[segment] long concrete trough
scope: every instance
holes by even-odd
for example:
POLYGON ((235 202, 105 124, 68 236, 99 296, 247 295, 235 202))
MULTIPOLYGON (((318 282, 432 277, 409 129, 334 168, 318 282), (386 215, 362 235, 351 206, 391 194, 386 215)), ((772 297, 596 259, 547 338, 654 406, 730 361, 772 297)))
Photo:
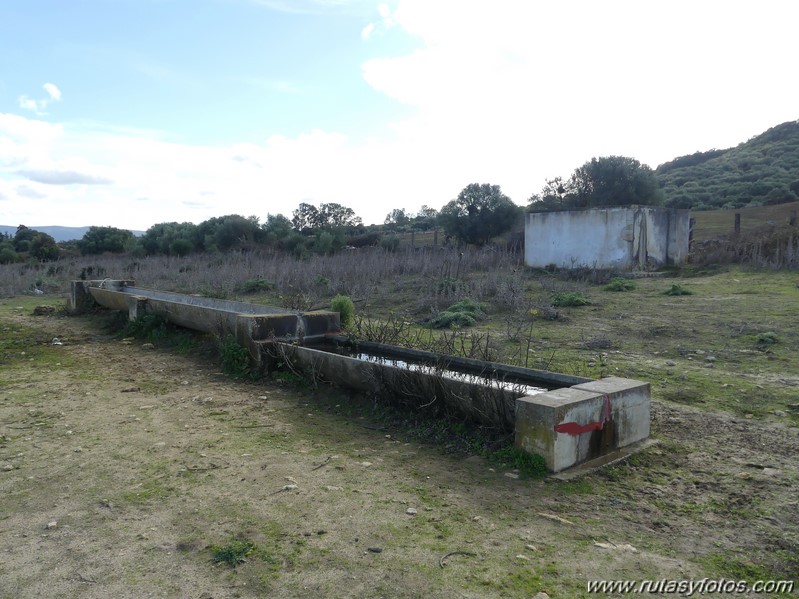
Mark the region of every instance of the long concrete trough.
POLYGON ((174 324, 218 336, 222 338, 232 335, 240 344, 248 349, 254 363, 259 364, 261 359, 261 350, 259 342, 278 338, 302 343, 305 339, 324 338, 326 334, 340 332, 339 313, 329 311, 317 311, 303 312, 268 306, 175 293, 136 287, 134 281, 111 280, 107 279, 102 281, 72 281, 68 308, 72 312, 81 312, 97 304, 113 310, 127 311, 130 321, 149 313, 157 315, 174 324))
POLYGON ((611 376, 597 380, 365 342, 352 346, 340 335, 339 314, 327 311, 307 312, 138 288, 133 281, 106 280, 102 281, 74 281, 68 308, 77 313, 97 304, 112 309, 126 311, 132 320, 144 314, 156 314, 180 326, 221 336, 233 335, 250 353, 254 367, 268 370, 279 363, 305 376, 389 400, 411 410, 426 410, 438 415, 476 422, 514 435, 516 447, 542 456, 551 472, 559 472, 577 465, 601 461, 650 437, 650 383, 611 376))

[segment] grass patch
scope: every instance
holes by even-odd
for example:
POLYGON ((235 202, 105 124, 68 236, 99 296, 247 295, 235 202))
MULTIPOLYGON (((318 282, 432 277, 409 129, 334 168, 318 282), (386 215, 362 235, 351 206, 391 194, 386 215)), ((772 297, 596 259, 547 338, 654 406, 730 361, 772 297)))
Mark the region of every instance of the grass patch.
POLYGON ((255 542, 249 539, 235 539, 222 546, 211 546, 212 560, 216 563, 222 563, 234 568, 238 565, 247 561, 247 557, 257 550, 255 542))
POLYGON ((252 374, 250 366, 250 358, 249 351, 244 347, 240 345, 232 335, 228 335, 225 339, 219 342, 218 347, 221 363, 222 370, 226 375, 237 379, 250 378, 252 374))
POLYGON ((245 294, 252 294, 266 292, 275 289, 275 284, 259 276, 253 279, 249 279, 241 283, 238 287, 238 291, 245 294))
POLYGON ((514 446, 510 445, 489 453, 487 456, 491 462, 508 465, 518 470, 520 475, 524 478, 540 479, 548 475, 548 471, 544 459, 540 455, 528 453, 514 446))
POLYGON ((693 295, 694 293, 693 291, 679 284, 673 284, 670 288, 663 292, 663 295, 674 296, 693 295))
POLYGON ((590 495, 595 493, 594 485, 588 480, 584 479, 577 480, 561 483, 557 486, 557 493, 564 495, 590 495))
POLYGON ((453 304, 443 311, 438 314, 430 321, 430 325, 434 328, 439 329, 448 329, 472 326, 476 325, 478 321, 483 320, 485 316, 486 305, 467 298, 453 304))
POLYGON ((760 580, 771 580, 779 578, 767 568, 745 559, 725 553, 713 553, 704 556, 701 561, 712 573, 738 580, 747 580, 751 581, 760 580))
POLYGON ((635 290, 637 286, 634 281, 620 277, 614 277, 609 283, 604 286, 604 290, 608 291, 617 292, 623 292, 635 290))
POLYGON ((773 331, 769 331, 758 334, 756 338, 756 343, 759 345, 765 346, 774 344, 779 343, 779 339, 777 335, 773 331))
POLYGON ((554 295, 552 299, 551 304, 556 307, 578 307, 588 305, 591 303, 581 292, 576 291, 574 292, 561 292, 554 295))

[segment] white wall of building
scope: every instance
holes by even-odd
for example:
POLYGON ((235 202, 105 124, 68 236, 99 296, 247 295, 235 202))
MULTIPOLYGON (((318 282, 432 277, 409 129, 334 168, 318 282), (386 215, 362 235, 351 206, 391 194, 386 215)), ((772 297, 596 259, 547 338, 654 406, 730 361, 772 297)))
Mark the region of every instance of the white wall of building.
POLYGON ((668 264, 681 264, 686 260, 688 252, 689 211, 643 206, 628 206, 615 208, 532 213, 526 214, 525 233, 525 260, 528 266, 543 267, 553 264, 561 268, 591 267, 596 268, 653 268, 668 264))

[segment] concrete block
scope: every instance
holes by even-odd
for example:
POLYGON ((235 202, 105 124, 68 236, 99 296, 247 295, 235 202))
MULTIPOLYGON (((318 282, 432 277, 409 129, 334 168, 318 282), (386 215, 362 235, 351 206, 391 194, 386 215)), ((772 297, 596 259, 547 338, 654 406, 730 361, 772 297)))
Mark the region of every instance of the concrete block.
POLYGON ((272 338, 296 338, 300 327, 300 317, 296 314, 287 313, 283 314, 264 314, 260 315, 248 314, 236 314, 236 337, 242 343, 247 340, 266 340, 272 338))
POLYGON ((304 328, 304 338, 322 337, 330 333, 338 332, 341 330, 340 323, 340 314, 337 312, 322 310, 317 311, 303 313, 302 317, 304 328))
MULTIPOLYGON (((99 306, 89 289, 105 289, 118 291, 124 287, 135 284, 133 280, 117 280, 105 279, 103 280, 73 281, 70 284, 70 293, 67 302, 67 308, 70 313, 75 314, 85 313, 99 306)), ((118 308, 125 310, 128 307, 118 308)))
POLYGON ((550 471, 557 472, 647 438, 650 431, 650 389, 648 383, 616 377, 609 377, 584 383, 533 396, 516 399, 515 445, 523 450, 542 455, 550 471))
POLYGON ((604 438, 608 433, 604 426, 604 411, 605 403, 602 394, 573 388, 562 388, 533 396, 520 397, 516 400, 515 445, 530 453, 537 453, 542 456, 551 471, 557 472, 598 455, 602 446, 607 444, 604 438))
POLYGON ((127 298, 128 308, 128 316, 130 321, 133 321, 143 316, 147 313, 148 303, 148 298, 140 296, 131 296, 127 298))
POLYGON ((623 447, 648 438, 650 433, 651 399, 650 383, 612 376, 601 379, 576 385, 572 388, 586 391, 600 393, 609 397, 611 408, 611 417, 615 427, 616 440, 613 448, 623 447))
POLYGON ((67 302, 67 309, 72 314, 80 314, 88 311, 97 305, 94 299, 90 294, 88 290, 89 285, 89 281, 72 281, 70 285, 70 293, 67 302))

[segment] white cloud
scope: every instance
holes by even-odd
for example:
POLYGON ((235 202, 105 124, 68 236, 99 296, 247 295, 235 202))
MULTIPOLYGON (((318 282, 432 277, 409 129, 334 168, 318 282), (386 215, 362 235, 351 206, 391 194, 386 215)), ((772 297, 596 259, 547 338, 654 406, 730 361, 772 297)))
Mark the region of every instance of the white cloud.
POLYGON ((18 185, 15 189, 16 195, 24 198, 36 200, 46 198, 46 194, 39 191, 33 187, 26 185, 18 185))
POLYGON ((53 101, 60 101, 62 96, 61 92, 57 86, 51 83, 46 83, 42 86, 48 95, 48 98, 34 99, 30 98, 26 95, 19 96, 18 100, 18 104, 20 108, 31 111, 38 115, 47 115, 46 108, 53 101))
POLYGON ((58 87, 54 84, 50 83, 44 83, 43 87, 53 101, 60 101, 62 96, 61 92, 58 87))
POLYGON ((375 27, 374 23, 369 23, 362 29, 361 34, 362 39, 368 39, 374 31, 375 27))
POLYGON ((106 185, 112 182, 108 179, 93 175, 73 171, 42 169, 23 169, 16 173, 32 181, 49 185, 73 185, 77 184, 100 185, 106 185))
POLYGON ((399 56, 369 60, 362 65, 363 78, 376 90, 416 110, 413 116, 393 125, 400 139, 432 157, 438 154, 439 176, 497 183, 520 204, 548 178, 565 175, 593 156, 616 154, 633 156, 653 166, 682 154, 708 149, 707 143, 726 148, 770 127, 798 117, 794 100, 799 89, 791 73, 791 27, 799 15, 799 5, 768 0, 755 8, 745 2, 642 2, 622 0, 545 3, 510 0, 485 2, 400 0, 394 12, 383 6, 379 14, 397 29, 422 41, 422 47, 399 56), (770 32, 756 43, 739 43, 757 31, 770 32))

